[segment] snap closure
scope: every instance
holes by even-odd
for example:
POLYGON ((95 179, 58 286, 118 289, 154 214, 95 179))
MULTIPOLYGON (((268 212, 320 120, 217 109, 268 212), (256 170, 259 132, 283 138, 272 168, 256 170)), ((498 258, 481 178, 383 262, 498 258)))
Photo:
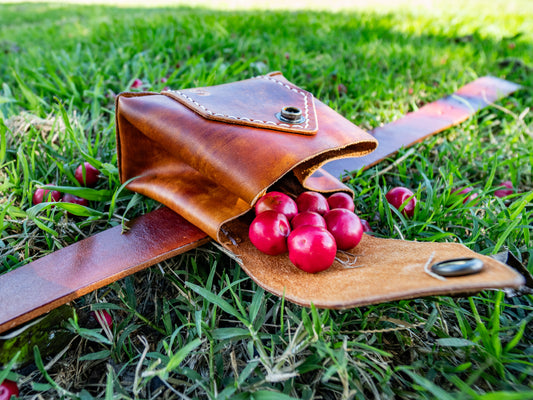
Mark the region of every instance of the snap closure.
POLYGON ((305 121, 305 117, 303 117, 302 112, 299 107, 292 106, 282 107, 282 110, 276 114, 276 118, 283 122, 291 124, 299 124, 305 121))
POLYGON ((483 261, 477 258, 458 258, 456 259, 451 259, 443 261, 436 263, 431 266, 431 271, 439 275, 448 277, 451 276, 458 276, 474 274, 480 272, 483 268, 483 261))

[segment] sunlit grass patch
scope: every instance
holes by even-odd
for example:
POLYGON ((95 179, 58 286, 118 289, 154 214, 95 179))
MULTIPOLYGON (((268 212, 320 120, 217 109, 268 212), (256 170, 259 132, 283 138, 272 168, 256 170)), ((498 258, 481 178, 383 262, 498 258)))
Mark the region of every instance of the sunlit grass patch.
MULTIPOLYGON (((375 235, 421 241, 454 241, 486 255, 509 251, 532 271, 533 126, 531 113, 533 76, 533 14, 528 1, 491 5, 471 1, 459 10, 434 10, 386 5, 331 12, 304 9, 284 10, 230 10, 184 7, 89 6, 39 3, 0 5, 0 273, 6 272, 57 249, 156 208, 156 202, 121 189, 116 162, 113 97, 140 78, 143 90, 155 91, 225 83, 277 70, 361 127, 370 130, 448 94, 476 78, 488 74, 518 82, 525 88, 459 125, 364 171, 355 172, 349 182, 356 194, 356 211, 371 224, 375 235), (32 206, 32 190, 46 184, 90 197, 90 207, 32 206), (383 201, 388 189, 399 184, 411 188, 420 202, 412 219, 406 218, 383 201), (95 164, 103 175, 94 189, 81 188, 74 177, 74 169, 84 160, 95 164), (511 180, 516 191, 505 199, 494 196, 495 191, 504 180, 511 180), (469 186, 479 194, 476 202, 465 202, 453 190, 469 186)), ((252 398, 356 398, 409 398, 520 399, 533 398, 533 366, 531 322, 533 307, 531 293, 513 297, 498 291, 486 291, 468 298, 435 297, 400 301, 341 311, 302 308, 260 290, 232 259, 211 244, 148 269, 77 300, 63 328, 76 338, 65 347, 49 353, 40 347, 27 367, 5 364, 1 373, 19 381, 23 396, 79 398, 252 398), (105 309, 113 316, 113 327, 104 329, 90 315, 94 309, 105 309)))

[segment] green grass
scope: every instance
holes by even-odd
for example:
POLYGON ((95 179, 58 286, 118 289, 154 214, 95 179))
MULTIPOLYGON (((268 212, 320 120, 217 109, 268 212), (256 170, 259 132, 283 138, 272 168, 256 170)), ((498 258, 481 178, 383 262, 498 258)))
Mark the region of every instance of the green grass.
MULTIPOLYGON (((128 89, 134 78, 141 78, 147 90, 211 85, 233 81, 277 70, 365 129, 372 129, 449 93, 480 76, 489 74, 522 84, 524 89, 458 126, 364 172, 355 173, 349 184, 356 190, 356 210, 371 223, 376 235, 425 241, 458 241, 478 252, 491 255, 508 249, 532 271, 533 129, 531 107, 533 96, 533 11, 528 0, 500 8, 481 1, 469 2, 467 7, 424 12, 416 8, 372 8, 334 13, 322 11, 227 11, 181 7, 139 8, 45 4, 0 4, 0 253, 0 274, 67 245, 157 207, 157 203, 121 189, 116 166, 113 95, 128 89), (37 185, 51 183, 78 191, 72 172, 82 160, 90 161, 106 175, 95 190, 82 193, 92 199, 89 208, 76 207, 69 216, 62 207, 32 207, 31 196, 37 185), (405 219, 383 201, 387 189, 400 184, 414 189, 420 204, 413 219, 405 219), (492 195, 499 181, 510 180, 519 191, 503 201, 492 195), (479 201, 465 204, 451 191, 467 185, 477 188, 479 201), (340 82, 346 87, 346 94, 338 91, 340 82)), ((470 399, 533 399, 533 296, 510 297, 499 291, 486 291, 468 298, 436 297, 388 303, 342 311, 301 308, 260 290, 236 264, 210 244, 101 289, 76 301, 72 318, 64 323, 74 338, 66 347, 46 355, 37 349, 29 366, 4 365, 0 380, 7 374, 20 383, 23 397, 66 398, 194 398, 281 399, 285 398, 470 399), (101 330, 87 315, 94 308, 107 308, 116 322, 111 331, 101 330)))

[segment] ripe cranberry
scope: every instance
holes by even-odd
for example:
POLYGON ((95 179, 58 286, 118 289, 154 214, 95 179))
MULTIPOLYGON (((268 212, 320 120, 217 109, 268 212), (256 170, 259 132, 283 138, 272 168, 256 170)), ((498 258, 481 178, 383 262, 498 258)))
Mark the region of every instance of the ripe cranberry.
POLYGON ((87 206, 89 205, 89 201, 86 199, 67 193, 63 196, 63 202, 65 202, 87 206))
POLYGON ((478 194, 474 192, 475 193, 471 193, 473 190, 473 188, 469 187, 466 188, 453 190, 452 193, 459 195, 463 195, 470 194, 463 199, 463 204, 467 204, 466 203, 471 201, 478 197, 478 194))
POLYGON ((323 215, 329 210, 329 206, 327 201, 325 197, 321 194, 317 192, 307 191, 302 193, 297 197, 296 201, 298 208, 299 212, 309 211, 313 211, 323 215))
POLYGON ((337 248, 335 240, 332 234, 324 228, 310 225, 297 227, 289 236, 288 241, 289 258, 296 267, 310 273, 314 273, 322 271, 330 267, 333 263, 335 259, 337 248))
POLYGON ((370 225, 367 220, 361 219, 360 220, 363 230, 364 233, 369 232, 373 232, 370 225))
POLYGON ((255 206, 255 211, 256 215, 257 215, 267 210, 273 210, 281 213, 285 215, 289 221, 298 213, 297 203, 289 196, 280 192, 274 191, 267 193, 258 200, 255 206))
MULTIPOLYGON (((400 209, 403 204, 412 196, 415 194, 412 191, 404 187, 396 187, 388 191, 385 197, 390 204, 397 209, 400 209)), ((413 216, 415 208, 417 202, 416 197, 412 197, 405 205, 402 211, 402 214, 409 217, 413 216)))
POLYGON ((60 201, 61 197, 61 193, 59 191, 40 188, 41 189, 36 189, 33 195, 32 201, 34 205, 39 204, 43 202, 55 202, 60 201))
POLYGON ((113 321, 111 315, 106 310, 100 309, 91 312, 91 316, 96 319, 96 321, 103 327, 107 326, 111 329, 113 325, 113 321))
POLYGON ((143 82, 139 79, 137 79, 139 78, 135 79, 131 85, 131 88, 134 89, 141 88, 143 86, 143 82))
POLYGON ((363 227, 357 215, 347 209, 339 208, 338 209, 334 209, 325 214, 324 218, 326 222, 328 231, 331 232, 336 241, 338 249, 347 250, 357 246, 361 240, 363 233, 363 227))
POLYGON ((17 385, 16 382, 9 380, 5 379, 0 385, 0 400, 7 400, 11 399, 12 396, 18 397, 19 395, 19 390, 17 385))
POLYGON ((494 192, 494 195, 501 198, 508 196, 514 193, 514 190, 513 185, 511 181, 504 181, 498 186, 506 189, 499 189, 494 192))
POLYGON ((354 212, 355 208, 354 202, 351 196, 346 193, 342 192, 337 192, 339 193, 335 193, 328 197, 327 201, 330 209, 340 208, 344 208, 354 212))
POLYGON ((338 91, 339 95, 343 95, 347 94, 347 89, 345 85, 341 83, 340 82, 337 86, 337 93, 338 91))
POLYGON ((309 211, 305 211, 298 214, 291 220, 291 225, 293 230, 300 226, 307 225, 318 226, 326 228, 326 223, 323 217, 319 214, 315 212, 309 211))
POLYGON ((250 226, 249 231, 249 236, 250 240, 255 247, 262 252, 269 255, 276 255, 281 254, 287 251, 287 238, 291 231, 289 222, 287 218, 284 214, 271 210, 266 210, 255 217, 250 226))
POLYGON ((83 165, 81 164, 78 166, 75 172, 75 177, 78 182, 83 186, 89 187, 93 187, 97 184, 99 177, 99 170, 94 167, 88 162, 84 162, 83 165), (84 173, 84 168, 85 170, 85 176, 84 173))

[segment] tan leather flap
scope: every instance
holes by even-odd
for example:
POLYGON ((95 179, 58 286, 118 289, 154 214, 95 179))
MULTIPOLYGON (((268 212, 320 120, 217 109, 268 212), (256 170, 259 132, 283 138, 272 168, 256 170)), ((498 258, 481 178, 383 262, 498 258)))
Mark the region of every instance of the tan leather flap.
POLYGON ((490 257, 478 254, 458 243, 443 243, 421 242, 379 238, 364 234, 361 242, 354 248, 346 252, 337 254, 338 258, 329 269, 315 274, 310 274, 299 269, 291 263, 287 253, 275 256, 269 256, 259 252, 248 239, 249 222, 244 220, 236 220, 227 225, 227 231, 234 242, 228 241, 222 244, 234 254, 237 261, 249 276, 260 286, 272 293, 300 305, 339 309, 361 306, 389 301, 435 295, 467 294, 490 288, 520 288, 524 283, 524 277, 514 270, 490 257), (433 263, 460 257, 474 257, 482 260, 484 265, 483 270, 477 274, 446 278, 428 273, 429 267, 433 263))
POLYGON ((317 134, 318 126, 314 96, 310 93, 286 81, 281 81, 272 76, 268 75, 231 83, 214 86, 188 89, 163 91, 162 93, 181 103, 197 113, 207 119, 228 123, 276 130, 285 132, 312 135, 317 134), (289 113, 298 109, 302 116, 289 123, 280 113, 285 107, 289 107, 289 113))

